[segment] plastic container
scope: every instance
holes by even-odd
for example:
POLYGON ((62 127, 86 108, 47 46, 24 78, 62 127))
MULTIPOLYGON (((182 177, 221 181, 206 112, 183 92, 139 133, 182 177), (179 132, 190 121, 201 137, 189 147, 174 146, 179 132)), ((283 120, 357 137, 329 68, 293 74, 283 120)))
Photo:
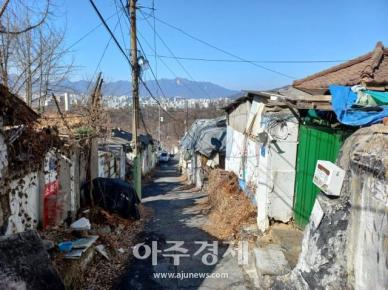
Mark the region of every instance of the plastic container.
POLYGON ((58 247, 61 252, 69 252, 71 251, 73 247, 73 243, 70 241, 64 241, 66 242, 62 242, 58 244, 58 247))

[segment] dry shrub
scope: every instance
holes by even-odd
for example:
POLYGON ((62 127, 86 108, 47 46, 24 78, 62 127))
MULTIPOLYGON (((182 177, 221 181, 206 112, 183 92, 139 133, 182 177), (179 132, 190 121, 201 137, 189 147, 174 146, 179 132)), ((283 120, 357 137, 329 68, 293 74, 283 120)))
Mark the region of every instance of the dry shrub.
POLYGON ((234 173, 218 169, 211 171, 209 176, 208 195, 208 201, 210 206, 209 221, 204 228, 207 232, 220 239, 224 239, 237 238, 241 227, 246 224, 251 224, 256 222, 256 217, 257 213, 256 208, 245 194, 240 188, 238 178, 234 173))

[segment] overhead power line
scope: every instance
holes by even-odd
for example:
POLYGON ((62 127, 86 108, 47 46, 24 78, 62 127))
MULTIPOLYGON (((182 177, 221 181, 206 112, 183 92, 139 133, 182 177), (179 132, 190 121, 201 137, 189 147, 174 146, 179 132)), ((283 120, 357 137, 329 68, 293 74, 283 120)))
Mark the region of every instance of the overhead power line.
MULTIPOLYGON (((128 56, 123 49, 115 36, 98 9, 94 3, 93 0, 89 0, 93 8, 97 14, 102 23, 114 41, 114 42, 119 50, 123 56, 127 61, 131 68, 132 69, 133 69, 133 65, 130 60, 128 56)), ((167 115, 171 118, 176 121, 176 120, 168 111, 164 109, 160 102, 152 93, 142 78, 143 77, 139 77, 140 81, 151 97, 167 115)))
MULTIPOLYGON (((157 33, 154 29, 154 33, 166 48, 168 50, 171 55, 189 78, 190 79, 195 82, 195 80, 191 74, 186 68, 180 61, 180 60, 176 58, 174 53, 171 49, 163 39, 160 35, 161 34, 157 33)), ((198 88, 204 93, 204 97, 207 97, 208 94, 201 86, 197 85, 198 88)), ((147 20, 149 19, 145 19, 150 28, 153 29, 153 27, 149 21, 147 20)), ((144 16, 144 14, 140 9, 140 13, 144 16)), ((155 17, 154 18, 155 20, 155 17)))
POLYGON ((149 54, 146 56, 153 57, 165 58, 172 59, 176 59, 192 61, 215 62, 239 63, 247 63, 251 62, 256 63, 267 63, 292 64, 315 63, 336 63, 348 61, 349 60, 248 60, 226 59, 209 58, 191 57, 171 56, 165 55, 153 54, 149 54))
POLYGON ((94 9, 99 18, 106 29, 111 36, 115 43, 118 48, 129 63, 132 69, 133 69, 132 63, 131 62, 128 56, 123 49, 112 31, 109 27, 106 21, 94 3, 93 0, 89 0, 89 1, 94 9))
POLYGON ((273 69, 267 67, 239 56, 224 49, 216 46, 189 33, 180 28, 165 21, 151 14, 148 14, 153 17, 159 22, 177 31, 194 40, 214 49, 223 53, 229 56, 239 60, 245 62, 262 69, 282 76, 286 78, 293 79, 297 79, 294 77, 289 75, 273 69))
MULTIPOLYGON (((120 9, 117 4, 117 0, 114 0, 115 6, 116 11, 118 15, 119 21, 120 30, 123 44, 125 50, 127 50, 126 43, 124 35, 122 26, 121 21, 121 15, 119 15, 120 9)), ((118 0, 120 3, 122 6, 122 2, 119 0, 118 0)), ((124 21, 125 23, 125 20, 124 21)))
MULTIPOLYGON (((166 62, 156 54, 160 61, 166 68, 169 71, 173 77, 178 78, 178 75, 172 70, 170 66, 168 66, 166 62)), ((192 88, 188 86, 185 82, 182 82, 182 84, 188 92, 193 94, 194 96, 195 94, 195 93, 192 88)), ((140 36, 148 47, 152 50, 152 46, 151 45, 143 35, 138 31, 139 36, 140 36)))
MULTIPOLYGON (((166 98, 166 96, 157 78, 156 74, 153 70, 151 66, 149 66, 149 68, 154 79, 164 98, 166 98)), ((141 51, 144 56, 146 55, 142 45, 137 36, 137 41, 139 45, 141 51)), ((121 4, 125 14, 126 15, 129 22, 130 22, 130 18, 127 11, 124 7, 124 4, 120 1, 121 4)), ((140 34, 140 33, 138 30, 137 32, 140 34)), ((156 54, 156 51, 155 52, 156 54)))
MULTIPOLYGON (((156 76, 151 66, 149 66, 149 68, 154 79, 164 98, 166 98, 166 96, 156 76)), ((141 50, 143 54, 144 56, 145 54, 145 52, 138 38, 137 37, 137 41, 141 50)))
MULTIPOLYGON (((100 27, 104 24, 103 23, 99 23, 98 25, 94 27, 77 40, 67 47, 65 50, 66 51, 70 50, 72 48, 87 37, 88 36, 98 29, 100 27)), ((118 14, 116 13, 115 13, 107 17, 105 21, 107 21, 111 19, 112 18, 118 14)))
MULTIPOLYGON (((166 95, 163 90, 160 84, 156 74, 153 70, 151 66, 150 65, 150 70, 153 77, 157 85, 157 88, 159 88, 164 98, 166 98, 166 95)), ((149 23, 148 19, 144 18, 147 22, 148 25, 152 28, 154 33, 154 38, 156 34, 158 37, 173 56, 174 56, 173 52, 171 50, 156 31, 154 27, 149 23)), ((145 42, 150 49, 154 51, 155 55, 155 60, 157 56, 156 51, 155 52, 156 47, 152 48, 152 47, 141 33, 138 30, 138 33, 140 36, 145 42)), ((177 60, 178 63, 190 78, 194 81, 193 77, 192 76, 182 64, 177 60)), ((138 43, 142 52, 144 56, 146 55, 142 45, 139 39, 137 38, 138 43)), ((123 3, 120 0, 123 10, 127 13, 125 13, 129 22, 130 22, 130 18, 127 12, 124 7, 123 3)), ((183 84, 185 88, 189 90, 191 93, 196 94, 185 84, 183 84)), ((200 89, 202 89, 206 97, 207 93, 207 92, 203 90, 203 88, 199 86, 200 89)), ((140 12, 143 14, 142 10, 140 12)), ((165 62, 164 65, 166 66, 165 62)), ((155 44, 156 46, 156 41, 155 44)))
MULTIPOLYGON (((95 69, 90 82, 87 88, 87 90, 89 90, 93 80, 94 80, 95 75, 96 75, 99 68, 103 60, 111 42, 112 38, 112 36, 110 36, 106 45, 98 62, 95 69)), ((120 20, 120 16, 119 19, 114 28, 113 32, 115 32, 117 27, 120 20)))

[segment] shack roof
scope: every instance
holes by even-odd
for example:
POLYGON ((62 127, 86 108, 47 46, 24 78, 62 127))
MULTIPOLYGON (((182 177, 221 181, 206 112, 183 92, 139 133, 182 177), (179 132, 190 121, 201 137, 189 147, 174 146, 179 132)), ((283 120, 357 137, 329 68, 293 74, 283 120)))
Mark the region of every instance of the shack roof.
POLYGON ((28 124, 34 122, 39 118, 39 114, 38 114, 33 110, 21 99, 14 94, 9 91, 8 88, 1 84, 0 85, 0 113, 3 118, 4 125, 17 125, 28 124))
POLYGON ((207 157, 211 157, 214 152, 222 153, 226 151, 226 120, 225 116, 213 119, 199 119, 194 122, 188 131, 185 135, 181 140, 181 147, 185 150, 190 150, 196 152, 198 152, 207 157))
MULTIPOLYGON (((115 137, 123 139, 129 142, 133 141, 132 140, 132 133, 121 129, 119 128, 114 128, 116 129, 112 129, 112 137, 115 137)), ((139 137, 140 142, 145 146, 150 145, 148 144, 153 144, 153 140, 151 135, 147 134, 140 134, 139 137)))
POLYGON ((382 42, 378 42, 376 45, 374 50, 366 54, 346 62, 314 74, 302 79, 294 81, 293 87, 314 95, 324 94, 328 94, 328 85, 333 84, 351 86, 364 83, 366 85, 372 87, 381 87, 386 90, 388 89, 388 49, 383 46, 382 42))
POLYGON ((249 94, 247 94, 243 96, 238 98, 223 108, 224 111, 229 114, 231 112, 235 109, 241 104, 247 102, 245 101, 249 101, 252 102, 253 98, 253 96, 249 94))
POLYGON ((251 102, 256 98, 254 97, 259 97, 262 102, 264 103, 269 107, 282 107, 280 108, 287 107, 285 103, 275 99, 271 99, 271 96, 280 96, 282 95, 280 91, 278 91, 282 89, 272 89, 274 90, 264 91, 243 91, 247 94, 246 95, 237 99, 229 104, 225 107, 223 108, 226 113, 229 114, 236 109, 239 105, 248 101, 251 102))

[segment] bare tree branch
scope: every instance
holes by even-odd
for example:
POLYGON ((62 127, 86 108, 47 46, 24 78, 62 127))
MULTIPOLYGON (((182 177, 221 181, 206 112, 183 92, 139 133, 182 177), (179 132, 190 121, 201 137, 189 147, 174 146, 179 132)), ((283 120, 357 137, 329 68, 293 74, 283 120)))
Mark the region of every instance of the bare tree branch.
MULTIPOLYGON (((0 34, 7 34, 16 35, 25 33, 34 29, 42 25, 46 20, 49 14, 50 2, 50 0, 46 0, 46 4, 47 2, 45 10, 42 16, 39 21, 38 21, 34 24, 29 25, 19 30, 11 31, 13 30, 4 29, 4 27, 2 24, 0 27, 0 34)), ((8 5, 8 1, 9 2, 8 0, 5 4, 7 4, 7 5, 3 5, 2 10, 4 7, 4 11, 1 11, 3 15, 8 5)), ((1 18, 1 14, 0 16, 1 18)))
POLYGON ((4 2, 1 8, 0 13, 0 18, 2 17, 9 3, 9 0, 8 0, 4 1, 4 2))

